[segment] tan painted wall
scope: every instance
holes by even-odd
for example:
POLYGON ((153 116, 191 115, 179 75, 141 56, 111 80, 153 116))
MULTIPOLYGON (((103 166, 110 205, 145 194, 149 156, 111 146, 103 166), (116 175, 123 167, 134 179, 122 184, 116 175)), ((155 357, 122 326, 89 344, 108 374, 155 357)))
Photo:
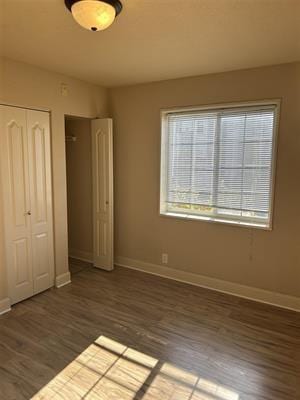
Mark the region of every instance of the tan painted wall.
MULTIPOLYGON (((111 104, 111 114, 114 118, 115 168, 115 246, 117 255, 160 265, 161 252, 169 252, 169 266, 179 269, 277 292, 300 296, 300 231, 299 226, 300 182, 300 64, 285 65, 197 77, 114 89, 110 90, 111 104), (202 222, 177 220, 158 216, 159 191, 160 125, 159 112, 161 108, 176 106, 199 105, 227 102, 254 100, 268 98, 282 98, 275 194, 274 227, 272 232, 202 222)), ((0 82, 0 102, 30 107, 51 108, 53 167, 55 241, 55 255, 57 275, 67 272, 67 219, 64 120, 64 114, 86 117, 107 116, 106 99, 106 90, 74 79, 42 70, 25 64, 0 60, 0 70, 5 67, 4 75, 0 82), (69 96, 63 98, 60 94, 60 82, 69 84, 69 96)), ((0 300, 7 295, 5 271, 3 257, 3 240, 0 240, 0 300)), ((0 239, 3 234, 0 215, 0 239)))
POLYGON ((114 119, 115 169, 115 246, 117 255, 160 265, 162 252, 169 253, 169 266, 179 269, 250 286, 300 297, 300 220, 299 216, 300 192, 300 64, 285 65, 189 78, 113 89, 110 91, 111 113, 114 119), (272 98, 282 98, 275 194, 274 227, 272 232, 260 230, 194 221, 185 221, 159 216, 160 114, 160 109, 176 106, 201 105, 272 98))
POLYGON ((66 121, 66 135, 76 135, 76 142, 66 142, 67 178, 68 223, 68 234, 69 254, 76 256, 85 257, 85 252, 87 257, 91 257, 93 250, 93 234, 92 211, 92 183, 91 138, 91 122, 87 119, 73 119, 66 121))
MULTIPOLYGON (((51 110, 51 122, 53 169, 54 222, 54 232, 56 275, 62 274, 68 271, 67 216, 66 185, 65 140, 64 114, 93 118, 97 116, 105 117, 107 113, 107 94, 105 89, 74 79, 58 74, 53 73, 25 64, 5 59, 0 59, 0 72, 3 67, 4 71, 0 85, 0 102, 34 108, 45 108, 51 110), (60 86, 62 82, 67 84, 69 89, 68 97, 61 97, 60 86)), ((4 269, 3 250, 3 233, 2 224, 0 224, 0 268, 0 300, 7 295, 6 278, 4 269)))

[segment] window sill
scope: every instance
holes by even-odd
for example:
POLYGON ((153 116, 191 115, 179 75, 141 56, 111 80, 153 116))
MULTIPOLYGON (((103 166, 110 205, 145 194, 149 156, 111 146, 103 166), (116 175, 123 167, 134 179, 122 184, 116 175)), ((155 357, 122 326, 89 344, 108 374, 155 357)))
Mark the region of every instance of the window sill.
POLYGON ((237 221, 229 219, 195 215, 180 213, 172 212, 168 212, 162 213, 161 211, 160 216, 170 218, 174 218, 187 220, 200 221, 212 223, 223 224, 237 227, 241 227, 251 229, 251 228, 264 230, 268 231, 272 231, 272 228, 271 224, 270 226, 264 224, 247 222, 248 221, 237 221))

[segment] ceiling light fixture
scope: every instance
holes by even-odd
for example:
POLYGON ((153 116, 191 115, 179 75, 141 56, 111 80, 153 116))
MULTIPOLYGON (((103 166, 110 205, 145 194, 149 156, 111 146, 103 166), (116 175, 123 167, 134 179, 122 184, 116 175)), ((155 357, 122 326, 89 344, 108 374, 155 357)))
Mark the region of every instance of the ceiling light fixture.
POLYGON ((86 29, 93 31, 103 30, 109 27, 114 21, 117 15, 121 12, 122 8, 122 3, 118 0, 65 0, 65 4, 72 14, 77 23, 86 29))

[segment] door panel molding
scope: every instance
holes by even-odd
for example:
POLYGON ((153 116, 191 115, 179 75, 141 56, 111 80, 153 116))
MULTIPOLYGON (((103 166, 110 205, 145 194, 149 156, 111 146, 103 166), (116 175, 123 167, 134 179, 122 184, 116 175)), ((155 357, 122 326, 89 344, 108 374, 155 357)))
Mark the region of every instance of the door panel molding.
POLYGON ((46 145, 45 134, 46 136, 45 129, 37 122, 32 128, 33 166, 33 185, 35 208, 35 213, 36 223, 47 222, 47 197, 46 188, 47 184, 46 169, 46 160, 45 149, 46 145))

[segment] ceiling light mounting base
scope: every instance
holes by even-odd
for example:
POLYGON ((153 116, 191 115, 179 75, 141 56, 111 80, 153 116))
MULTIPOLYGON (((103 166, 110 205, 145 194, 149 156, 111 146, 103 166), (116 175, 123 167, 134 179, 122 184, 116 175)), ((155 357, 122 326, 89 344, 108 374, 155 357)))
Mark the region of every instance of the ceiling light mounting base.
MULTIPOLYGON (((121 1, 117 0, 101 0, 101 1, 110 5, 114 7, 117 15, 122 11, 122 6, 123 8, 121 1)), ((67 8, 71 11, 72 5, 83 0, 65 0, 65 4, 67 8)))

